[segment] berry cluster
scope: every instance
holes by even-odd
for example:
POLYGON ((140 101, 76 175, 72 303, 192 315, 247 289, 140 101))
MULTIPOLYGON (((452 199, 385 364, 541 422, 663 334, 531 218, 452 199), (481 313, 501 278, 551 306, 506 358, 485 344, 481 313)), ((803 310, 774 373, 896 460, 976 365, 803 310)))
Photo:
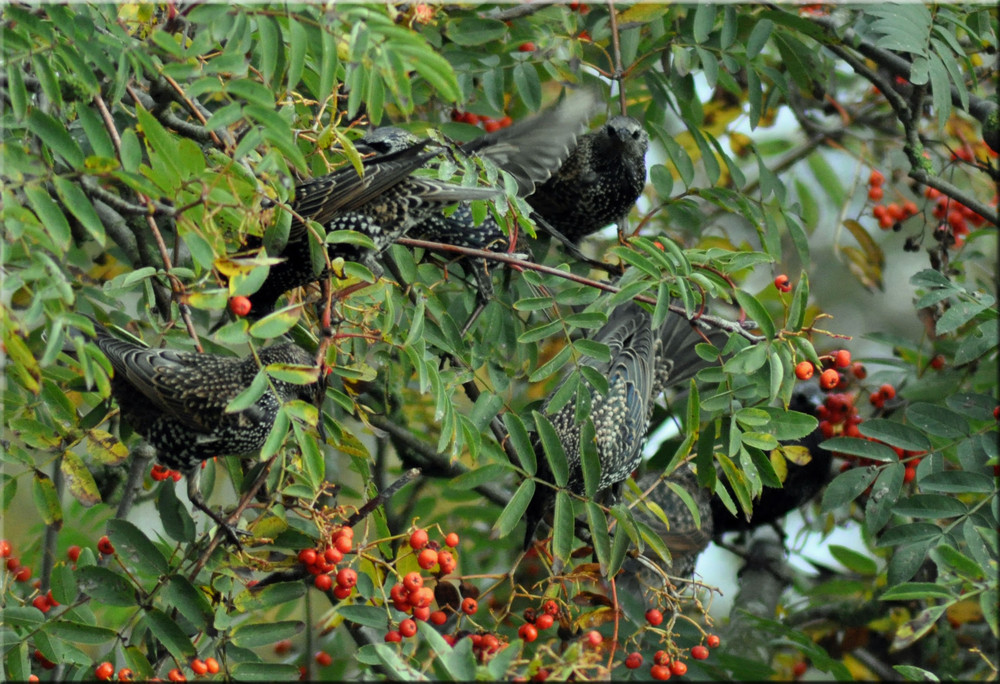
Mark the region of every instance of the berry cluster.
MULTIPOLYGON (((471 112, 461 112, 457 109, 453 109, 451 113, 451 121, 458 122, 474 125, 482 124, 482 128, 489 133, 505 128, 511 125, 513 121, 510 116, 504 116, 500 119, 496 119, 486 116, 477 115, 471 112)), ((526 43, 523 45, 531 45, 533 50, 533 44, 526 43)))
POLYGON ((344 556, 352 551, 354 533, 351 527, 340 527, 331 534, 328 544, 320 550, 310 548, 301 550, 298 555, 298 560, 314 578, 314 585, 323 592, 328 591, 332 588, 335 597, 342 600, 349 596, 357 582, 357 572, 350 568, 341 568, 333 575, 337 565, 343 560, 344 556), (334 580, 338 586, 333 588, 334 580))
MULTIPOLYGON (((964 241, 970 230, 969 225, 980 228, 985 222, 985 218, 963 204, 949 197, 943 195, 938 190, 929 187, 924 190, 924 195, 928 200, 935 201, 935 206, 932 213, 935 219, 941 222, 935 231, 935 237, 942 242, 946 242, 947 248, 958 249, 964 245, 964 241)), ((996 205, 997 199, 995 195, 991 204, 996 205)))

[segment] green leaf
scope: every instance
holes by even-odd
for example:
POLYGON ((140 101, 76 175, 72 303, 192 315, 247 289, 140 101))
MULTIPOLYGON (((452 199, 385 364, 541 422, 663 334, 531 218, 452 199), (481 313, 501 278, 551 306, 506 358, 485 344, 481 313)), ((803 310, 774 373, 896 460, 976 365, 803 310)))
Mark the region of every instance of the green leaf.
POLYGON ((167 560, 160 551, 146 536, 140 529, 130 522, 120 519, 113 519, 108 521, 107 526, 108 535, 112 542, 120 559, 133 570, 145 574, 166 574, 168 570, 167 560))
POLYGON ((539 437, 556 485, 560 487, 565 487, 568 481, 568 467, 567 456, 558 434, 550 421, 542 414, 537 411, 532 411, 539 437))
POLYGON ((510 501, 497 519, 493 526, 499 537, 504 537, 508 534, 521 522, 534 494, 536 486, 535 480, 525 479, 515 492, 510 501))
MULTIPOLYGON (((293 621, 278 621, 262 623, 244 623, 235 628, 232 633, 232 641, 238 646, 245 648, 253 648, 274 643, 294 636, 304 630, 305 626, 304 622, 292 620, 293 621)), ((381 624, 384 625, 384 618, 381 624)))
POLYGON ((98 566, 87 566, 77 569, 76 574, 79 590, 97 602, 115 606, 122 606, 135 607, 138 603, 136 592, 126 578, 106 568, 98 566))

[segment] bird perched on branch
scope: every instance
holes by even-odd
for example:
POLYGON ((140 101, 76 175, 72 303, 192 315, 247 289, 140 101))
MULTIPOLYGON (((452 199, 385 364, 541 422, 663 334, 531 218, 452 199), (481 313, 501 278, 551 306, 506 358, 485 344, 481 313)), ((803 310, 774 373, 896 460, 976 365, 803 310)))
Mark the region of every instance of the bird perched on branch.
MULTIPOLYGON (((477 156, 490 162, 513 177, 518 187, 518 195, 524 197, 531 194, 560 168, 576 146, 578 138, 595 112, 597 100, 588 90, 568 95, 562 102, 547 110, 514 123, 510 126, 479 137, 458 146, 457 152, 465 156, 477 156)), ((428 216, 410 229, 408 237, 476 249, 499 252, 509 251, 510 245, 508 236, 489 213, 478 226, 474 221, 470 205, 464 202, 450 216, 440 211, 428 216)), ((361 138, 357 147, 360 152, 374 152, 379 155, 398 153, 417 141, 413 134, 397 127, 387 126, 374 129, 361 138)), ((493 287, 485 261, 478 260, 472 270, 477 282, 477 293, 482 303, 492 297, 493 287)))
MULTIPOLYGON (((685 382, 707 364, 694 352, 695 345, 704 339, 697 331, 703 325, 671 312, 658 330, 652 330, 652 316, 635 302, 629 302, 618 307, 592 339, 610 347, 610 361, 602 362, 589 357, 583 362, 607 378, 609 389, 605 395, 594 392, 589 418, 593 422, 597 454, 601 468, 597 491, 619 484, 629 477, 640 463, 654 400, 658 394, 669 387, 685 382)), ((574 399, 549 418, 564 449, 569 475, 566 489, 579 496, 585 491, 580 452, 583 423, 576 419, 577 405, 574 399)), ((525 514, 527 525, 524 547, 530 546, 537 526, 554 502, 555 489, 539 483, 525 514)), ((553 482, 540 441, 537 441, 536 452, 540 480, 553 482)))
POLYGON ((112 366, 111 390, 125 421, 155 448, 157 461, 170 468, 184 472, 188 479, 188 491, 191 502, 209 515, 231 534, 229 526, 206 505, 197 486, 201 463, 217 455, 248 456, 260 450, 268 437, 282 403, 296 398, 313 401, 318 381, 295 384, 272 377, 261 395, 247 407, 237 411, 226 412, 230 402, 249 388, 262 369, 272 364, 314 367, 314 358, 304 350, 292 343, 271 346, 243 359, 194 352, 150 348, 114 337, 98 322, 94 320, 95 342, 112 366))
POLYGON ((550 227, 574 244, 612 222, 618 222, 620 226, 644 188, 646 177, 645 155, 649 144, 648 135, 638 120, 627 116, 614 116, 597 130, 580 137, 575 149, 558 171, 527 198, 528 204, 550 227))
MULTIPOLYGON (((362 262, 375 273, 381 272, 374 259, 393 242, 430 218, 429 232, 415 233, 426 237, 447 233, 459 244, 481 248, 506 248, 506 236, 493 219, 475 227, 468 205, 445 219, 441 209, 457 203, 494 199, 502 193, 496 188, 468 187, 411 174, 439 155, 437 150, 429 151, 431 140, 417 142, 401 129, 386 128, 373 130, 360 146, 377 153, 363 161, 364 175, 360 177, 352 166, 297 186, 291 208, 296 213, 286 245, 279 255, 285 262, 272 266, 267 278, 251 299, 251 316, 258 317, 271 312, 278 297, 288 290, 326 277, 327 271, 314 268, 308 241, 314 239, 304 221, 316 221, 329 232, 349 229, 365 234, 375 242, 375 250, 362 250, 341 244, 329 244, 328 255, 362 262)), ((593 112, 595 97, 588 92, 571 95, 555 107, 460 146, 457 151, 467 156, 478 155, 512 175, 522 196, 532 192, 538 183, 545 181, 565 160, 593 112)))
MULTIPOLYGON (((464 186, 412 174, 438 154, 425 151, 431 141, 426 140, 409 146, 398 152, 364 161, 364 173, 361 177, 353 167, 346 167, 326 176, 298 185, 291 206, 294 216, 285 246, 278 256, 285 261, 272 266, 263 284, 251 297, 251 317, 260 317, 272 311, 278 298, 287 290, 319 280, 329 272, 322 264, 314 264, 310 242, 319 239, 306 223, 313 220, 329 233, 346 230, 356 231, 370 238, 374 244, 373 250, 347 244, 329 244, 328 251, 330 258, 341 256, 349 260, 362 262, 376 274, 382 271, 374 259, 419 221, 449 205, 464 201, 493 199, 500 194, 497 189, 464 186)), ((248 242, 250 247, 260 246, 259 239, 248 242)))

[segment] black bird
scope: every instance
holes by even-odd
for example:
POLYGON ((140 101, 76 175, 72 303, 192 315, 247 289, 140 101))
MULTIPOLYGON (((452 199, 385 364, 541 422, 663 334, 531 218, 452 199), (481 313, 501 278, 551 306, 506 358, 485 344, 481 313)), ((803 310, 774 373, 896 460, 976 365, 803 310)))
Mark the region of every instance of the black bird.
MULTIPOLYGON (((632 301, 618 307, 592 339, 608 345, 611 356, 610 362, 600 362, 589 357, 584 363, 594 368, 608 379, 609 389, 605 395, 594 392, 589 419, 593 422, 601 473, 597 490, 601 491, 628 478, 640 463, 654 400, 663 390, 686 381, 707 364, 694 352, 695 345, 703 340, 696 330, 698 324, 672 312, 656 332, 651 327, 651 314, 632 301)), ((568 490, 577 495, 584 494, 584 481, 580 457, 581 423, 576 420, 576 401, 571 401, 549 418, 560 439, 569 465, 568 490)), ((525 515, 527 523, 524 547, 530 546, 538 524, 554 502, 554 488, 539 483, 525 515)), ((539 440, 535 444, 540 480, 553 482, 539 440)))
POLYGON ((206 505, 197 486, 201 463, 217 455, 251 456, 264 445, 282 403, 297 398, 313 401, 317 384, 300 385, 269 378, 270 386, 252 405, 240 411, 226 412, 227 404, 249 387, 262 368, 272 364, 314 366, 314 358, 304 350, 292 343, 270 346, 244 359, 168 349, 153 349, 114 337, 99 323, 94 321, 96 344, 108 359, 114 371, 110 386, 124 420, 156 449, 156 459, 169 468, 184 472, 188 479, 189 498, 195 506, 204 511, 230 533, 229 526, 206 505))
MULTIPOLYGON (((350 245, 331 244, 327 251, 331 259, 338 256, 363 263, 376 274, 382 273, 375 258, 419 221, 449 205, 464 201, 493 199, 500 193, 494 188, 467 187, 430 178, 412 176, 413 172, 422 167, 438 153, 425 151, 431 141, 425 140, 396 153, 365 160, 363 177, 351 166, 297 186, 291 208, 295 213, 285 247, 278 256, 285 260, 271 267, 267 277, 257 292, 250 296, 252 317, 258 318, 271 312, 278 298, 287 290, 314 282, 328 275, 327 268, 314 268, 309 242, 316 239, 304 221, 314 221, 323 226, 328 233, 341 230, 357 231, 371 238, 375 246, 373 251, 350 245)), ((247 242, 249 248, 261 246, 258 238, 247 242)))
MULTIPOLYGON (((762 526, 777 523, 792 511, 802 507, 815 497, 830 480, 833 474, 831 467, 833 452, 818 447, 824 439, 818 428, 804 438, 793 443, 807 448, 811 458, 808 463, 801 465, 789 461, 787 475, 782 487, 764 487, 759 499, 753 505, 753 514, 749 521, 745 516, 732 514, 717 496, 712 498, 711 504, 715 537, 721 537, 724 533, 735 531, 746 532, 762 526)), ((789 409, 813 415, 823 400, 819 388, 814 383, 797 385, 789 403, 789 409)), ((731 497, 736 500, 728 483, 724 483, 731 497)))
MULTIPOLYGON (((313 239, 303 219, 319 222, 328 232, 348 229, 364 233, 375 241, 374 253, 343 245, 330 245, 328 252, 331 258, 338 256, 363 263, 375 273, 382 272, 375 259, 388 246, 430 217, 441 217, 441 210, 452 204, 497 198, 499 189, 461 186, 411 174, 438 155, 436 151, 425 152, 431 141, 416 142, 398 129, 376 129, 364 143, 378 155, 365 160, 363 178, 351 167, 297 186, 291 207, 296 214, 285 248, 279 255, 286 261, 272 267, 263 285, 251 298, 251 316, 260 317, 273 311, 276 299, 288 290, 326 277, 325 269, 317 272, 310 257, 309 240, 313 239)), ((522 196, 531 192, 563 163, 591 115, 595 101, 593 94, 583 92, 569 96, 553 108, 459 147, 465 155, 479 155, 514 176, 522 196)), ((470 238, 468 245, 482 248, 507 238, 491 218, 481 239, 470 238)), ((477 232, 467 207, 455 220, 471 234, 477 232)), ((255 239, 247 247, 260 246, 255 239)))
MULTIPOLYGON (((524 197, 535 191, 539 184, 548 180, 563 164, 575 147, 577 138, 595 112, 596 100, 592 92, 582 91, 567 96, 563 101, 547 110, 519 121, 506 128, 482 136, 458 146, 457 151, 463 155, 483 158, 510 174, 518 184, 518 195, 524 197)), ((408 237, 475 249, 502 252, 511 250, 507 235, 490 213, 478 226, 474 222, 470 205, 464 202, 450 215, 440 212, 429 215, 409 230, 408 237)), ((357 147, 362 152, 374 152, 379 155, 398 153, 416 142, 415 136, 400 128, 388 126, 374 129, 361 138, 357 147)), ((485 260, 477 260, 472 269, 477 282, 477 294, 481 302, 489 301, 494 291, 485 260)))
POLYGON ((527 198, 528 204, 550 227, 573 244, 612 222, 618 222, 620 226, 644 188, 646 177, 645 155, 649 144, 648 135, 638 120, 627 116, 615 116, 600 128, 579 138, 576 148, 558 171, 527 198))

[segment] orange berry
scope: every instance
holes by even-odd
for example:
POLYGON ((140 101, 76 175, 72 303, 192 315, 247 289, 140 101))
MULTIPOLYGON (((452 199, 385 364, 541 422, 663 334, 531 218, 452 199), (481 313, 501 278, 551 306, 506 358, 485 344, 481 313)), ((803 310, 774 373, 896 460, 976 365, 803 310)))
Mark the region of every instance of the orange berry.
POLYGON ((840 373, 834 369, 827 369, 820 375, 820 384, 823 389, 831 389, 837 386, 840 380, 840 373))
POLYGON ((438 564, 438 552, 433 549, 423 549, 418 556, 418 564, 422 569, 427 570, 438 564))
POLYGON ((106 661, 99 664, 95 669, 95 677, 100 680, 109 680, 114 672, 114 666, 109 662, 106 661))
POLYGON ((243 317, 250 313, 252 305, 249 299, 244 296, 235 296, 230 298, 228 305, 231 312, 238 317, 243 317))
POLYGON ((412 549, 417 550, 423 549, 429 541, 427 531, 419 528, 410 533, 409 544, 412 549))
POLYGON ((417 627, 415 621, 409 618, 401 621, 399 625, 399 632, 403 637, 408 638, 414 636, 417 631, 417 627))
POLYGON ((795 366, 795 374, 798 379, 803 381, 808 380, 814 375, 814 365, 809 361, 802 361, 795 366))
POLYGON ((518 637, 529 643, 535 641, 538 636, 538 630, 534 624, 526 623, 521 625, 518 631, 518 637))

